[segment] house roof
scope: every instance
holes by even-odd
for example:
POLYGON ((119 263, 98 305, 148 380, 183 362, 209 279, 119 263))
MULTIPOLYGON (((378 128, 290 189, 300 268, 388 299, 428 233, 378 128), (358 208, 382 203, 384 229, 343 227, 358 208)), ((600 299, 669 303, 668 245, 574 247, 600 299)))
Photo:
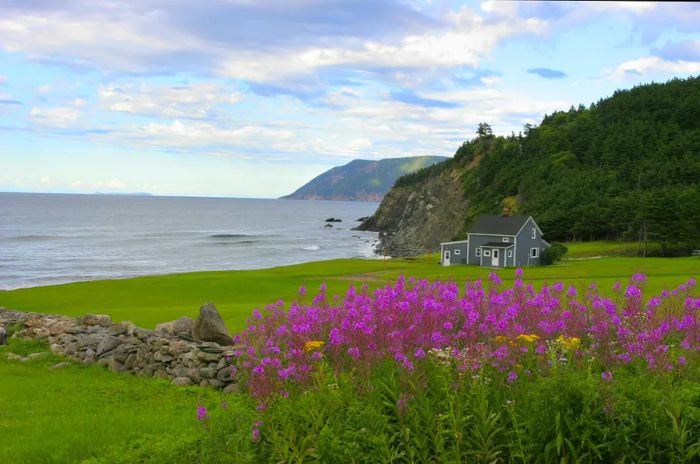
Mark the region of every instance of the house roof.
POLYGON ((513 243, 499 242, 489 242, 482 245, 481 246, 481 247, 500 248, 508 248, 514 246, 514 244, 513 243))
POLYGON ((475 221, 468 231, 469 234, 485 234, 508 235, 512 236, 517 234, 529 218, 531 216, 519 215, 508 216, 494 215, 480 215, 475 221))

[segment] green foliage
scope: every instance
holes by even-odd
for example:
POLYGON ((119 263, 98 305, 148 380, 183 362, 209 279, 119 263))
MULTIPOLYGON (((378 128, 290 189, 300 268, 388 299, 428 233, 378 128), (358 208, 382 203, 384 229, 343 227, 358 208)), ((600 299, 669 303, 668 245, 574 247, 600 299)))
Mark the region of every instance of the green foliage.
POLYGON ((558 242, 552 242, 549 247, 546 248, 542 251, 540 259, 541 264, 546 265, 550 265, 556 262, 561 260, 568 250, 566 246, 558 242))
POLYGON ((622 91, 587 108, 581 106, 545 116, 539 127, 527 126, 524 134, 501 137, 488 136, 485 125, 479 124, 479 136, 463 144, 452 159, 400 179, 396 186, 414 185, 449 170, 464 173, 464 190, 470 205, 465 230, 478 214, 500 214, 500 199, 515 195, 523 199, 522 213, 534 216, 548 239, 566 241, 623 239, 639 242, 638 253, 646 256, 653 253, 663 256, 688 255, 689 251, 700 247, 700 121, 697 103, 700 99, 700 77, 675 79, 663 84, 649 84, 622 91), (651 241, 661 245, 656 250, 646 247, 651 241))
POLYGON ((700 388, 697 383, 700 367, 697 361, 683 374, 652 374, 634 367, 620 371, 612 381, 605 381, 593 366, 563 366, 540 376, 523 376, 512 384, 506 382, 502 373, 487 368, 477 373, 454 374, 454 369, 426 359, 409 381, 387 366, 369 375, 363 387, 325 374, 313 391, 272 402, 261 416, 265 422, 260 442, 252 449, 258 462, 387 462, 410 463, 437 462, 513 463, 612 462, 641 462, 700 463, 700 388))

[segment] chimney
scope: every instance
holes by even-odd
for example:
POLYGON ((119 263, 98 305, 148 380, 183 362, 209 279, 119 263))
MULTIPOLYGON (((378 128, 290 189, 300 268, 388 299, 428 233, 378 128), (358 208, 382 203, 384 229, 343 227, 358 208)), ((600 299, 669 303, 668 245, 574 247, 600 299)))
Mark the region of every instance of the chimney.
POLYGON ((502 217, 507 217, 511 215, 511 209, 508 207, 504 207, 502 210, 502 217))

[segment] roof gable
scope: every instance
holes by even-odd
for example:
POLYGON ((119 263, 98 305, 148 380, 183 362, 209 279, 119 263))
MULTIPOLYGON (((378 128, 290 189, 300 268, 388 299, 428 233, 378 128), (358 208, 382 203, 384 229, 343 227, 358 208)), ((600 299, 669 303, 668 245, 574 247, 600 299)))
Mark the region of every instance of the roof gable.
POLYGON ((519 215, 508 216, 494 215, 480 215, 474 222, 468 231, 469 234, 483 234, 506 235, 514 236, 519 232, 531 216, 519 215))

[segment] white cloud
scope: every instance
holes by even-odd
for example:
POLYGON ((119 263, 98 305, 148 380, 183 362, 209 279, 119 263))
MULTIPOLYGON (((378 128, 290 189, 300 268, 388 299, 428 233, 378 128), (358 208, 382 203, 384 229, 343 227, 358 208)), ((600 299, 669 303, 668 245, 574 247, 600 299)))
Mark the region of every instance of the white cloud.
POLYGON ((51 90, 51 86, 48 84, 44 84, 38 87, 37 86, 36 92, 40 94, 45 94, 50 92, 51 90))
POLYGON ((225 104, 235 104, 243 98, 240 93, 230 91, 223 86, 215 83, 201 83, 184 86, 151 86, 143 84, 137 85, 131 83, 123 85, 110 84, 99 88, 98 93, 102 107, 112 111, 173 117, 203 118, 208 116, 215 107, 225 104))
POLYGON ((652 74, 680 75, 700 72, 700 62, 686 61, 681 60, 677 61, 673 61, 665 60, 657 56, 648 56, 624 62, 616 67, 609 75, 615 79, 622 80, 631 76, 642 76, 652 74))
POLYGON ((602 2, 585 2, 585 5, 595 10, 606 11, 627 11, 635 13, 648 13, 654 10, 657 6, 659 2, 631 1, 606 1, 602 2))
POLYGON ((7 80, 7 76, 2 74, 0 74, 0 85, 4 84, 7 80))
POLYGON ((445 19, 449 26, 447 30, 431 31, 421 35, 404 36, 398 43, 387 43, 367 41, 353 47, 310 48, 287 55, 253 53, 235 54, 225 62, 221 69, 222 74, 230 77, 262 81, 273 81, 289 76, 310 73, 323 66, 346 65, 361 67, 424 68, 428 70, 437 67, 478 66, 479 62, 504 38, 523 33, 543 33, 547 28, 547 22, 539 19, 508 18, 497 21, 487 21, 466 6, 457 11, 448 13, 445 19))
POLYGON ((29 113, 29 118, 32 123, 39 126, 55 128, 67 128, 73 126, 79 120, 81 115, 79 111, 72 107, 53 107, 49 108, 33 107, 29 113))

